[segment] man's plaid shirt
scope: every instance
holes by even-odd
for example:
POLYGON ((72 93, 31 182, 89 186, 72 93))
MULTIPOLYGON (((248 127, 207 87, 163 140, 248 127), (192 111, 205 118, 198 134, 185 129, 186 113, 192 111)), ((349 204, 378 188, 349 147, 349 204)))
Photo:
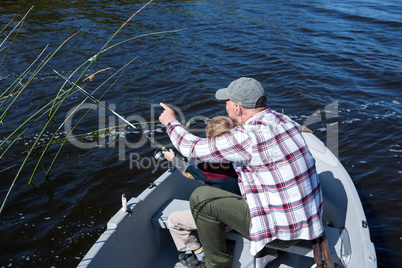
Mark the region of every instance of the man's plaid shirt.
POLYGON ((239 186, 243 197, 248 204, 251 216, 250 233, 250 252, 254 255, 263 248, 265 244, 276 239, 285 240, 310 240, 318 237, 323 233, 322 216, 322 210, 323 200, 319 181, 315 166, 315 161, 308 149, 304 139, 296 124, 286 116, 267 109, 250 118, 243 126, 235 128, 229 133, 219 137, 210 139, 197 137, 185 130, 177 120, 170 121, 166 128, 173 144, 184 156, 207 162, 232 162, 239 176, 239 186))

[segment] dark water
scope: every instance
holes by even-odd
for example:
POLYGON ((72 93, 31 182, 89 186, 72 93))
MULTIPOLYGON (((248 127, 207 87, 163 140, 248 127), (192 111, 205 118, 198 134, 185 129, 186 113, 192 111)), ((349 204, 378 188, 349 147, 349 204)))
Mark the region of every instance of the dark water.
MULTIPOLYGON (((128 41, 105 52, 90 66, 84 77, 103 69, 111 68, 95 75, 94 81, 79 82, 86 90, 93 91, 115 72, 131 60, 138 57, 123 73, 116 83, 108 82, 93 94, 99 98, 107 91, 102 99, 124 117, 141 116, 157 142, 166 143, 167 138, 156 121, 161 109, 151 106, 162 101, 176 105, 184 114, 184 121, 199 115, 210 117, 224 113, 224 105, 214 100, 214 92, 238 77, 251 76, 261 81, 267 90, 270 108, 290 114, 298 123, 315 122, 308 125, 339 157, 352 178, 361 198, 376 249, 379 267, 399 267, 402 262, 402 219, 401 215, 402 199, 402 145, 401 102, 402 9, 399 1, 345 1, 246 1, 166 0, 153 2, 130 21, 109 44, 114 44, 142 34, 183 29, 179 32, 154 35, 128 41)), ((95 137, 96 148, 80 148, 66 142, 50 172, 50 182, 41 183, 61 145, 51 145, 30 185, 26 185, 41 154, 36 153, 29 158, 13 189, 0 218, 0 267, 75 267, 104 229, 107 221, 120 207, 120 195, 127 190, 134 197, 164 171, 149 160, 154 150, 148 142, 136 149, 123 145, 138 142, 138 137, 121 128, 115 141, 112 136, 95 137)), ((146 1, 56 0, 2 0, 0 4, 0 29, 16 15, 17 22, 31 6, 35 4, 0 69, 0 95, 20 75, 49 43, 45 54, 55 50, 65 39, 80 30, 50 61, 52 67, 68 77, 75 69, 98 52, 118 28, 143 5, 146 1)), ((15 102, 0 127, 0 143, 20 124, 55 97, 64 81, 49 68, 45 66, 15 102)), ((0 175, 0 200, 4 198, 29 149, 45 124, 47 115, 34 123, 13 145, 0 162, 0 175)), ((75 135, 118 124, 117 118, 99 108, 87 115, 74 131, 75 135)), ((85 98, 80 92, 67 98, 39 141, 44 144, 63 122, 70 110, 85 98)), ((5 54, 10 38, 0 49, 1 59, 5 54)), ((73 119, 76 123, 85 112, 81 109, 73 119)), ((0 149, 2 154, 11 142, 6 142, 0 149)), ((10 33, 11 25, 1 35, 10 33)), ((77 80, 82 70, 72 76, 77 80)), ((82 142, 91 142, 87 135, 82 142)), ((65 136, 64 127, 58 135, 65 136)))

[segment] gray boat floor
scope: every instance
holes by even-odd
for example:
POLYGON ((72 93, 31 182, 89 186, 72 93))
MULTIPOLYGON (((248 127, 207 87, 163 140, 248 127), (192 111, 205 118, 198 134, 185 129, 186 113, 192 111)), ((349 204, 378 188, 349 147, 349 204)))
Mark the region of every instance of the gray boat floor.
MULTIPOLYGON (((266 266, 266 268, 288 268, 292 267, 307 268, 311 268, 315 261, 311 258, 302 256, 280 251, 278 251, 278 258, 273 261, 266 266)), ((172 241, 161 253, 158 259, 155 263, 153 267, 156 268, 165 268, 169 267, 180 268, 186 268, 178 261, 178 257, 179 253, 176 248, 172 241)), ((236 267, 235 263, 232 267, 236 267)))

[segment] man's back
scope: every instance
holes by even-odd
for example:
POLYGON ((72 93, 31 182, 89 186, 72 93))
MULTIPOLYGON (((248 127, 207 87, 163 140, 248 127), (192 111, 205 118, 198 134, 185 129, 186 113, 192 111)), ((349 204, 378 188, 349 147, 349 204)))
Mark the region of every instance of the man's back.
POLYGON ((319 182, 315 167, 315 162, 299 130, 293 121, 283 115, 267 109, 250 118, 243 126, 252 139, 252 156, 250 161, 241 163, 236 166, 237 171, 241 174, 240 188, 249 206, 251 217, 250 239, 256 243, 255 248, 256 252, 265 244, 275 239, 285 240, 312 239, 320 235, 323 229, 321 221, 322 201, 322 196, 319 182))

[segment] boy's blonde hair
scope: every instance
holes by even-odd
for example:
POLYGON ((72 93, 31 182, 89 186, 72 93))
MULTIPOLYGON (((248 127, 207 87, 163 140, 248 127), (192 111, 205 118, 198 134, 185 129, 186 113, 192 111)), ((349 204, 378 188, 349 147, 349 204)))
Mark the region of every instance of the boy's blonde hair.
POLYGON ((206 127, 206 137, 209 138, 218 137, 230 132, 234 127, 238 126, 238 123, 227 116, 217 116, 212 118, 206 127))

